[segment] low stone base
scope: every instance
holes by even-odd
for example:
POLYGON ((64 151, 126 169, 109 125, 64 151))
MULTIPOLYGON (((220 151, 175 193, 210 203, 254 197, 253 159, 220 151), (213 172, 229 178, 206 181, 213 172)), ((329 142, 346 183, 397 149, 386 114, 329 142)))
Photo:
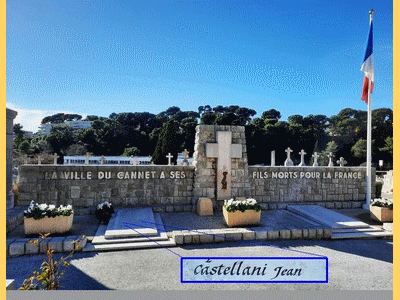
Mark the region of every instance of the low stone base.
POLYGON ((198 200, 197 207, 197 214, 201 216, 204 216, 213 215, 213 205, 211 199, 207 198, 201 198, 198 200))

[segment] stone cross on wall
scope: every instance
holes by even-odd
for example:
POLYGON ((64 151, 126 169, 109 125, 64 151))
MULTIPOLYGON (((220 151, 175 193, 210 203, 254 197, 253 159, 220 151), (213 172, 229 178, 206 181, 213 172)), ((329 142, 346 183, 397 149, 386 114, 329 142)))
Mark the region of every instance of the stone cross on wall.
POLYGON ((332 152, 330 152, 328 156, 329 160, 329 161, 328 167, 333 167, 334 165, 332 160, 334 156, 332 152))
POLYGON ((301 161, 299 165, 297 166, 306 166, 305 162, 304 161, 304 157, 307 153, 302 149, 300 153, 299 153, 301 156, 301 161))
POLYGON ((106 159, 103 155, 100 159, 100 160, 101 165, 105 165, 104 164, 106 160, 106 159))
POLYGON ((171 165, 171 159, 174 157, 170 154, 172 153, 167 153, 169 154, 165 157, 168 158, 168 165, 171 165))
POLYGON ((132 156, 131 155, 132 159, 130 163, 132 165, 137 165, 137 157, 136 156, 132 156))
POLYGON ((315 153, 311 156, 314 158, 313 166, 318 166, 318 161, 317 161, 319 157, 318 153, 317 152, 313 152, 315 153))
POLYGON ((85 156, 85 165, 89 165, 89 162, 90 154, 87 152, 85 156))
POLYGON ((294 165, 292 160, 290 158, 290 153, 294 151, 289 148, 291 147, 288 147, 285 151, 287 154, 287 158, 284 163, 284 166, 292 166, 294 165))
POLYGON ((57 165, 57 160, 59 157, 57 153, 54 153, 53 158, 54 159, 53 164, 56 165, 57 165))
POLYGON ((38 161, 38 165, 41 165, 43 159, 42 155, 38 155, 37 159, 38 161))
POLYGON ((238 144, 232 144, 232 131, 216 131, 216 139, 217 143, 206 143, 206 157, 211 158, 217 158, 217 200, 222 200, 231 198, 231 163, 232 158, 242 158, 242 145, 238 144))
POLYGON ((274 150, 272 151, 271 152, 271 166, 275 166, 275 150, 274 150))
POLYGON ((340 167, 344 167, 345 164, 347 164, 347 161, 342 157, 339 158, 341 159, 337 161, 337 165, 338 163, 340 167))

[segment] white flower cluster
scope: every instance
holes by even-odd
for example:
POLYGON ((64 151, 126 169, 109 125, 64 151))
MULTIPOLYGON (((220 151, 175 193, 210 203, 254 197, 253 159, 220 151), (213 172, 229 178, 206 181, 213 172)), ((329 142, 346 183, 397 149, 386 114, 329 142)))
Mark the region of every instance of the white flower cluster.
POLYGON ((224 201, 224 205, 229 206, 239 206, 241 204, 247 205, 249 206, 257 204, 257 201, 255 199, 251 199, 241 200, 234 200, 232 197, 232 199, 224 201))
POLYGON ((53 204, 48 205, 44 203, 42 204, 34 203, 36 202, 32 201, 31 202, 27 210, 24 210, 24 214, 26 217, 30 217, 34 216, 38 217, 38 215, 46 216, 46 215, 50 216, 65 215, 69 215, 73 213, 73 210, 71 205, 67 205, 67 206, 60 205, 60 207, 57 207, 53 204))
POLYGON ((102 203, 101 203, 97 205, 97 209, 102 209, 104 205, 105 206, 106 206, 110 208, 112 205, 113 204, 107 201, 102 203))

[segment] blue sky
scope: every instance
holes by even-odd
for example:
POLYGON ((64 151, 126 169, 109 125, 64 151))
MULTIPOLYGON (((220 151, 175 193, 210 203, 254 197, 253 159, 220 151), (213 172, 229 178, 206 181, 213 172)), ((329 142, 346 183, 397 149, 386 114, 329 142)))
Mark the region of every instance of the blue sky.
POLYGON ((195 110, 202 105, 238 105, 255 109, 259 115, 272 108, 281 111, 283 121, 290 115, 324 114, 330 116, 347 107, 366 111, 366 105, 360 100, 363 75, 360 69, 364 55, 369 26, 369 9, 374 8, 374 38, 375 84, 372 100, 372 108, 386 107, 393 108, 393 1, 344 0, 286 1, 160 1, 142 1, 126 0, 104 1, 87 0, 73 1, 33 0, 7 0, 7 107, 18 111, 16 122, 22 124, 25 130, 36 132, 42 118, 55 113, 64 112, 108 117, 111 113, 147 111, 156 114, 174 105, 184 110, 195 110))

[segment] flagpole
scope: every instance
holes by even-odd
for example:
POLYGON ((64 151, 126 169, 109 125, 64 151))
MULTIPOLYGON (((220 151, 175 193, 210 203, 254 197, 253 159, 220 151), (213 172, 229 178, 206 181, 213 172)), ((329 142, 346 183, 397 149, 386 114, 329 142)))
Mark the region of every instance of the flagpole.
MULTIPOLYGON (((367 186, 366 197, 366 202, 363 207, 364 209, 369 210, 370 210, 370 206, 372 193, 372 168, 371 170, 372 164, 371 165, 372 159, 372 137, 371 139, 372 131, 372 124, 371 95, 371 80, 369 80, 368 85, 368 104, 367 127, 367 159, 366 182, 367 186)), ((370 23, 372 23, 373 19, 373 15, 374 11, 370 9, 369 14, 370 12, 370 23)))

